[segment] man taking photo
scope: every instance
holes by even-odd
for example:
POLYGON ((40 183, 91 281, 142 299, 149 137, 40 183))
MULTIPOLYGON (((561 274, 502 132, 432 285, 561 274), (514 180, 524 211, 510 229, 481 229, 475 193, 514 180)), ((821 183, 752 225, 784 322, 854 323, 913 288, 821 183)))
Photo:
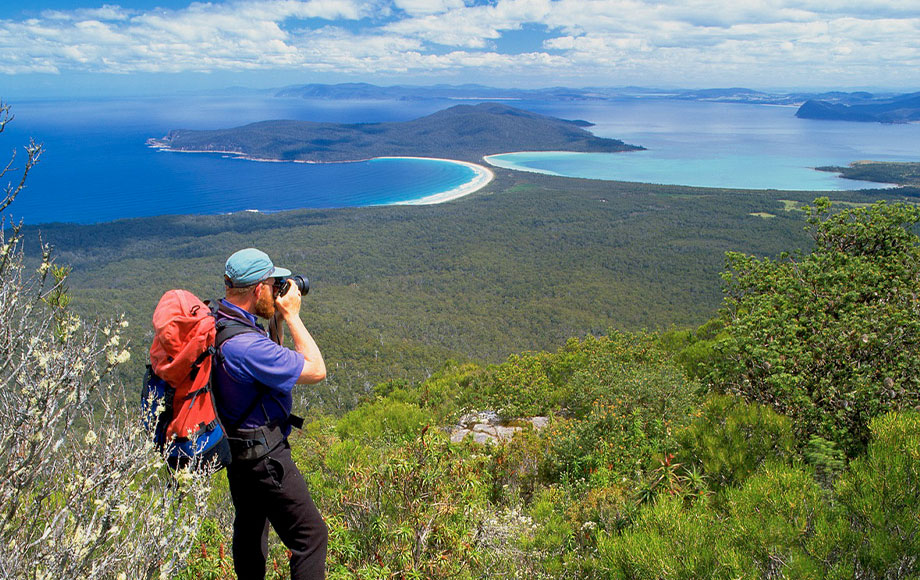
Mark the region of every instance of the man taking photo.
POLYGON ((300 427, 304 421, 292 414, 292 391, 295 384, 316 384, 326 377, 326 369, 321 352, 300 318, 301 289, 289 279, 291 271, 274 266, 267 254, 253 247, 235 252, 226 262, 225 277, 226 295, 217 311, 218 355, 213 374, 217 411, 229 438, 233 459, 226 471, 235 512, 232 548, 235 572, 240 580, 264 579, 268 549, 267 543, 269 523, 291 552, 290 567, 292 580, 324 578, 328 530, 320 513, 313 502, 304 479, 293 461, 287 439, 293 427, 300 427), (221 328, 230 325, 238 328, 221 344, 221 328), (294 349, 282 346, 284 325, 290 333, 294 349), (258 324, 257 317, 268 319, 271 336, 258 324))

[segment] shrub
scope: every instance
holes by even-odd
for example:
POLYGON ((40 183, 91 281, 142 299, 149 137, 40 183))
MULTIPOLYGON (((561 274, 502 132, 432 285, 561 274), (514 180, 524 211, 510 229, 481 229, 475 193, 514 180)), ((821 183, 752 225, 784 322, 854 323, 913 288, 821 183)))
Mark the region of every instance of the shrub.
POLYGON ((553 356, 547 352, 534 354, 511 355, 505 363, 489 367, 474 379, 467 394, 471 408, 495 410, 504 420, 528 416, 545 415, 559 407, 559 397, 557 389, 547 373, 547 368, 551 362, 553 356))
POLYGON ((470 385, 474 377, 482 370, 478 366, 470 363, 462 364, 455 361, 446 361, 441 370, 433 374, 419 386, 417 404, 429 410, 440 424, 445 424, 449 419, 458 417, 465 406, 469 404, 470 385))
POLYGON ((362 442, 401 442, 418 435, 424 427, 432 422, 431 415, 414 404, 385 398, 362 405, 343 416, 336 426, 337 434, 344 439, 355 439, 362 442))
POLYGON ((518 501, 529 501, 538 485, 540 478, 540 471, 546 451, 547 441, 531 428, 526 428, 515 434, 511 440, 506 441, 500 440, 484 451, 491 457, 488 465, 490 485, 489 500, 496 504, 506 504, 518 501))
POLYGON ((372 465, 352 463, 346 476, 334 490, 328 488, 319 503, 330 530, 328 569, 331 578, 415 577, 422 578, 473 577, 478 561, 474 546, 478 519, 485 489, 479 475, 483 470, 481 463, 464 454, 462 449, 451 445, 443 435, 425 429, 419 436, 387 452, 372 465))
POLYGON ((565 495, 560 488, 543 488, 535 497, 528 511, 535 524, 533 535, 525 539, 524 548, 539 564, 539 571, 553 577, 562 577, 567 560, 567 555, 574 556, 576 547, 575 531, 565 514, 565 495))
POLYGON ((719 388, 769 406, 792 418, 799 442, 816 435, 836 443, 851 457, 858 454, 868 439, 868 423, 875 415, 920 404, 920 312, 916 307, 916 281, 920 275, 920 238, 910 229, 920 221, 920 207, 879 202, 867 208, 850 209, 831 216, 827 199, 818 199, 809 219, 816 248, 808 255, 783 255, 776 261, 729 253, 729 271, 724 275, 728 291, 724 309, 729 337, 720 343, 723 354, 710 375, 719 388))
POLYGON ((870 424, 872 438, 865 455, 852 461, 849 471, 840 476, 836 488, 838 500, 844 508, 846 516, 851 523, 850 550, 854 553, 858 574, 864 577, 891 578, 916 578, 920 573, 920 412, 910 411, 899 413, 891 413, 874 419, 870 424))
POLYGON ((640 408, 628 408, 621 401, 608 404, 598 402, 589 416, 582 419, 561 419, 553 423, 546 434, 548 438, 548 448, 542 470, 545 479, 550 482, 581 480, 586 480, 593 486, 604 486, 612 480, 619 481, 623 479, 634 481, 656 453, 668 446, 666 419, 643 412, 640 408))
POLYGON ((716 578, 756 578, 745 570, 742 557, 721 539, 721 526, 703 502, 694 503, 688 509, 680 497, 661 496, 659 500, 646 506, 639 514, 635 524, 619 535, 605 535, 598 538, 598 557, 611 578, 637 580, 716 578))
MULTIPOLYGON (((669 354, 659 346, 657 336, 652 334, 612 332, 608 336, 571 339, 556 353, 541 352, 510 356, 506 362, 474 372, 448 374, 454 381, 450 387, 460 394, 459 402, 467 409, 496 410, 505 420, 529 416, 560 413, 581 418, 590 412, 595 401, 629 400, 632 404, 648 406, 654 413, 665 414, 686 403, 686 398, 697 389, 696 383, 689 382, 669 354)), ((442 393, 445 389, 444 377, 440 376, 435 382, 442 393)), ((431 391, 430 380, 421 386, 423 391, 431 391)))
POLYGON ((694 465, 701 467, 712 491, 720 491, 724 486, 740 485, 767 461, 789 461, 793 455, 795 443, 790 420, 774 412, 771 408, 755 403, 746 403, 737 397, 712 394, 698 412, 690 425, 678 432, 677 437, 680 447, 679 460, 687 467, 694 465))
POLYGON ((705 377, 714 361, 720 356, 716 348, 719 341, 727 337, 724 331, 725 321, 718 317, 710 320, 693 331, 687 330, 671 330, 663 333, 661 338, 662 346, 669 352, 673 353, 675 362, 682 368, 689 378, 700 379, 705 377))
POLYGON ((811 473, 788 465, 774 463, 765 466, 745 482, 743 486, 726 491, 727 519, 727 540, 748 562, 747 568, 756 578, 779 577, 803 579, 824 577, 826 564, 835 560, 844 522, 837 519, 831 509, 829 501, 811 473))

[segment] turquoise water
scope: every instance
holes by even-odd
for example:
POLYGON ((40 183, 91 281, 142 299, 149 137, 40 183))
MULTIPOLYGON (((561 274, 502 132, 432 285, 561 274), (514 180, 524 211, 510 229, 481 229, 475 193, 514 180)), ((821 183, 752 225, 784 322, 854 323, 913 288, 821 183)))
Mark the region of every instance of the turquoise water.
MULTIPOLYGON (((660 184, 742 189, 815 190, 849 190, 890 187, 882 184, 842 179, 835 173, 820 172, 804 165, 801 158, 777 155, 769 157, 748 155, 724 155, 712 158, 671 158, 666 153, 652 150, 616 154, 557 152, 525 152, 490 156, 486 161, 497 167, 550 174, 559 176, 660 184)), ((818 166, 839 163, 830 159, 812 160, 818 166)))
POLYGON ((616 102, 569 104, 537 104, 532 108, 541 113, 572 119, 583 119, 596 123, 590 130, 600 136, 615 138, 645 147, 647 151, 613 154, 543 153, 525 152, 493 156, 488 160, 496 166, 573 177, 680 185, 750 189, 816 190, 828 191, 888 187, 881 184, 842 179, 835 174, 815 171, 814 167, 830 165, 843 166, 857 160, 898 161, 917 161, 920 150, 920 124, 893 125, 797 119, 794 107, 677 101, 636 100, 616 102))

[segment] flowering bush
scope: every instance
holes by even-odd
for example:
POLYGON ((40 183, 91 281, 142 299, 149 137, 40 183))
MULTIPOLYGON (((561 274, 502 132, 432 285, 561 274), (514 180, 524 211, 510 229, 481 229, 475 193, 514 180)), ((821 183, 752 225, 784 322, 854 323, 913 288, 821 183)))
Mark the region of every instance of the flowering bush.
MULTIPOLYGON (((119 319, 107 324, 84 320, 69 310, 65 281, 69 269, 54 265, 50 248, 43 246, 37 269, 32 270, 25 265, 21 227, 0 218, 0 507, 0 578, 148 578, 166 574, 183 560, 186 549, 196 533, 199 512, 207 490, 206 475, 167 472, 140 423, 140 414, 113 382, 112 371, 130 357, 120 334, 127 324, 119 319)), ((27 160, 18 186, 8 187, 0 212, 12 202, 42 150, 32 143, 27 149, 27 160)), ((9 108, 0 104, 0 132, 10 119, 9 108)))

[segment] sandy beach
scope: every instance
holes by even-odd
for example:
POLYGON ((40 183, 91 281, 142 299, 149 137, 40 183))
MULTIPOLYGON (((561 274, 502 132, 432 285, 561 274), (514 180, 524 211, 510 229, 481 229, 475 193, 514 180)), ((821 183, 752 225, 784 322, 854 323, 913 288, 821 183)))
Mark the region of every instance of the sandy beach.
POLYGON ((470 194, 484 187, 494 179, 494 173, 486 167, 473 163, 449 159, 421 157, 382 157, 378 159, 427 159, 446 162, 453 163, 465 166, 473 170, 477 174, 472 180, 462 185, 444 192, 409 201, 397 202, 391 205, 425 205, 441 203, 453 200, 470 194))

